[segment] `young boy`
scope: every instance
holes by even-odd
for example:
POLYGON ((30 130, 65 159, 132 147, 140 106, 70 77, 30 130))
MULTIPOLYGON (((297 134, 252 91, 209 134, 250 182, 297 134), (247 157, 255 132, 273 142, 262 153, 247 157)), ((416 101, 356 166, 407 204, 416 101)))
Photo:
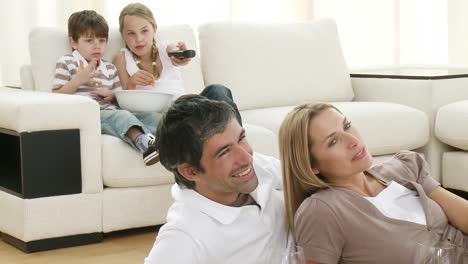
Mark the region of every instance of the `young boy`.
POLYGON ((143 154, 143 160, 146 165, 151 165, 159 161, 159 155, 155 147, 153 134, 160 119, 160 113, 152 112, 133 113, 119 108, 116 104, 113 89, 122 89, 116 68, 113 64, 101 59, 107 46, 109 28, 105 19, 95 11, 86 10, 73 13, 69 18, 68 27, 69 43, 73 50, 72 54, 62 56, 57 62, 53 84, 53 92, 89 96, 100 104, 101 133, 112 135, 120 138, 136 149, 140 150, 143 154))

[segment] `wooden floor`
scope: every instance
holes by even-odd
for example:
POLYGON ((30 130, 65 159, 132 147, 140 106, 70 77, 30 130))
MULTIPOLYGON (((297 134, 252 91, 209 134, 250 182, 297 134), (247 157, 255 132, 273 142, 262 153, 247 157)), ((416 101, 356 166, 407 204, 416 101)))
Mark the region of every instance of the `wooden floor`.
POLYGON ((27 254, 0 240, 0 264, 37 264, 41 263, 54 264, 61 264, 65 263, 70 264, 86 263, 113 264, 143 263, 144 259, 148 254, 153 244, 159 227, 152 227, 150 228, 136 229, 105 234, 103 242, 75 247, 45 251, 41 252, 27 254))

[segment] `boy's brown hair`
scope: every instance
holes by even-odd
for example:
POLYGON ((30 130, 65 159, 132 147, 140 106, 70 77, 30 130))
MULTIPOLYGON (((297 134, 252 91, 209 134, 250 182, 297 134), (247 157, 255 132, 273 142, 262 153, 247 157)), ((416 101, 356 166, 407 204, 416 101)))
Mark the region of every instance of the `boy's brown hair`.
POLYGON ((103 16, 92 10, 85 10, 76 12, 71 15, 68 20, 68 36, 72 38, 77 43, 80 36, 89 36, 102 37, 108 39, 109 27, 106 21, 103 16))

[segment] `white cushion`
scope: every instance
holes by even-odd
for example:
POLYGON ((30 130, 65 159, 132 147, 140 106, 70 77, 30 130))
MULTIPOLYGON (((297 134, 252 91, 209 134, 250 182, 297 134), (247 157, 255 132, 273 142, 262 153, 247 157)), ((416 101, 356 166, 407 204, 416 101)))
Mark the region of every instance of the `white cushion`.
MULTIPOLYGON (((68 42, 67 31, 63 29, 39 27, 32 30, 29 36, 29 49, 31 60, 31 67, 34 79, 35 90, 46 91, 51 91, 54 72, 57 59, 64 55, 72 52, 68 42)), ((189 49, 196 49, 196 41, 192 29, 187 25, 171 25, 173 26, 158 27, 157 35, 157 39, 166 40, 173 42, 184 41, 189 49)), ((186 90, 189 92, 199 92, 204 88, 203 79, 201 72, 199 57, 197 56, 188 65, 181 68, 186 90)), ((104 59, 112 62, 115 55, 125 45, 117 29, 110 29, 109 34, 108 46, 104 55, 104 59)))
POLYGON ((445 188, 450 188, 468 192, 468 153, 464 151, 454 151, 452 152, 444 152, 442 156, 442 183, 445 188))
POLYGON ((243 127, 246 132, 246 137, 249 143, 255 152, 262 154, 271 156, 279 158, 278 140, 277 135, 270 130, 266 128, 250 124, 243 123, 243 127))
POLYGON ((214 23, 202 25, 199 29, 200 48, 202 55, 202 69, 206 84, 219 83, 224 84, 232 90, 239 109, 243 110, 256 108, 293 105, 312 100, 323 101, 350 101, 353 97, 349 73, 342 53, 335 23, 329 19, 313 23, 295 24, 248 24, 214 23))
MULTIPOLYGON (((395 153, 403 149, 414 149, 422 146, 427 143, 429 136, 429 126, 428 119, 425 113, 419 110, 402 105, 392 103, 374 102, 338 102, 340 103, 332 103, 358 128, 367 144, 369 150, 372 155, 379 155, 395 153)), ((292 110, 295 106, 288 106, 286 107, 266 108, 254 110, 241 111, 243 121, 267 128, 277 134, 281 124, 286 114, 292 110)))
POLYGON ((143 161, 141 152, 134 149, 122 140, 116 137, 108 135, 102 135, 102 174, 104 185, 108 187, 129 187, 146 186, 170 184, 174 183, 174 178, 173 174, 165 169, 159 162, 151 166, 146 166, 143 161))
POLYGON ((459 148, 464 150, 468 150, 468 100, 453 103, 440 107, 438 111, 436 116, 435 129, 435 134, 441 141, 454 147, 459 148))
POLYGON ((103 193, 102 204, 102 231, 106 233, 119 230, 149 226, 160 225, 166 223, 166 215, 169 207, 172 205, 173 201, 170 191, 172 184, 142 187, 116 188, 105 188, 103 193))

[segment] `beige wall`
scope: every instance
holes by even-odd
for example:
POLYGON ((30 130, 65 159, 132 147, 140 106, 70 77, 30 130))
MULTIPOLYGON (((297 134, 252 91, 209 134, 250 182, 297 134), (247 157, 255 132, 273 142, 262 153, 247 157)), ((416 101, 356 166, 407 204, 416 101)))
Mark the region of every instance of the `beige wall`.
POLYGON ((468 65, 468 1, 464 0, 449 0, 448 3, 448 55, 450 64, 457 64, 468 65))

